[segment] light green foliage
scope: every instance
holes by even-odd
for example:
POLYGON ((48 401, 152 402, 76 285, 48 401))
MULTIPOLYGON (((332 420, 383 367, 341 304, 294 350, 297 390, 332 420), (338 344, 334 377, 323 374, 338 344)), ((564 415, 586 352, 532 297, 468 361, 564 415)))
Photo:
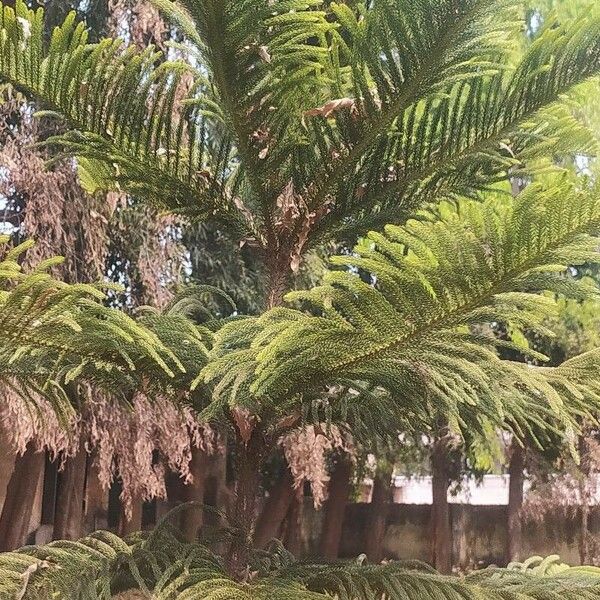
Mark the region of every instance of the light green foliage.
MULTIPOLYGON (((279 307, 258 318, 232 322, 217 332, 215 346, 204 372, 206 381, 216 381, 215 397, 231 404, 257 398, 253 411, 268 411, 267 398, 276 403, 323 385, 353 386, 355 381, 386 390, 399 412, 417 428, 438 412, 460 422, 469 406, 477 406, 477 417, 510 414, 511 419, 523 425, 528 419, 546 421, 545 411, 561 413, 563 403, 555 391, 557 371, 501 360, 493 350, 499 345, 512 346, 478 327, 492 322, 509 323, 550 336, 545 320, 558 309, 552 297, 538 293, 547 290, 577 298, 596 297, 597 289, 587 281, 578 281, 568 275, 568 265, 598 261, 596 233, 600 224, 600 205, 597 190, 582 191, 560 176, 548 188, 533 183, 516 200, 507 195, 492 195, 484 202, 466 200, 440 206, 435 214, 424 213, 404 226, 389 226, 384 234, 372 232, 348 255, 333 258, 333 263, 345 268, 328 272, 323 285, 306 292, 291 292, 286 298, 311 312, 279 307), (368 273, 374 284, 365 282, 357 272, 368 273), (524 394, 529 400, 523 405, 516 400, 524 394), (539 404, 533 413, 529 401, 539 404)), ((598 398, 596 389, 588 398, 589 403, 598 398)))
POLYGON ((507 569, 488 569, 463 578, 443 577, 421 563, 390 563, 386 565, 369 565, 360 560, 321 565, 299 563, 280 545, 253 554, 248 580, 243 582, 234 581, 228 576, 222 559, 202 545, 182 543, 164 523, 153 534, 122 540, 107 532, 97 532, 77 542, 54 542, 46 546, 23 548, 17 552, 0 554, 0 599, 39 600, 43 598, 68 598, 72 600, 109 600, 121 590, 140 590, 143 596, 156 600, 314 600, 330 598, 341 600, 421 600, 428 598, 443 600, 548 600, 556 598, 579 600, 600 598, 600 571, 593 567, 570 568, 558 561, 558 557, 533 558, 522 565, 512 565, 507 569))
POLYGON ((40 393, 48 397, 63 415, 72 409, 62 389, 76 379, 125 396, 129 390, 144 387, 151 389, 166 388, 185 377, 186 366, 199 368, 207 354, 206 338, 186 320, 182 321, 178 316, 147 317, 141 322, 137 322, 123 313, 103 306, 105 296, 101 285, 67 284, 57 280, 49 273, 49 269, 60 262, 60 257, 45 261, 29 271, 22 268, 18 262, 31 243, 27 242, 16 248, 8 249, 8 237, 0 239, 4 256, 0 264, 0 329, 2 340, 0 351, 0 368, 3 384, 13 386, 30 399, 30 393, 40 393), (194 365, 188 363, 193 357, 194 365), (191 352, 196 347, 196 356, 191 352))

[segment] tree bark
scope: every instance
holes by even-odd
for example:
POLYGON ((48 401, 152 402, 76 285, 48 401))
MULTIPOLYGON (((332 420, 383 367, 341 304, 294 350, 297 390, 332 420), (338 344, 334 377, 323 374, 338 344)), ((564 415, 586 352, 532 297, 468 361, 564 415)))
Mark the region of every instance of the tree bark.
POLYGON ((368 516, 366 522, 366 528, 365 551, 370 562, 375 563, 379 563, 384 558, 383 543, 386 530, 387 520, 393 501, 393 489, 391 485, 391 473, 387 470, 383 469, 378 471, 374 479, 372 495, 368 516))
POLYGON ((580 561, 582 565, 589 564, 590 558, 589 529, 590 501, 591 500, 588 485, 590 474, 590 463, 589 448, 584 434, 579 437, 579 452, 580 456, 579 477, 580 515, 579 549, 580 561))
POLYGON ((121 513, 119 527, 119 535, 124 537, 142 530, 142 525, 143 499, 133 499, 132 504, 132 511, 130 519, 127 517, 123 505, 121 508, 121 513))
POLYGON ((30 530, 34 504, 37 499, 37 492, 43 473, 45 462, 45 453, 36 453, 30 445, 23 455, 17 458, 13 472, 8 485, 7 492, 0 520, 0 551, 11 551, 25 544, 30 530))
POLYGON ((238 437, 236 452, 236 466, 237 478, 235 486, 235 496, 232 509, 231 520, 232 526, 238 530, 238 534, 232 543, 227 557, 227 561, 231 574, 238 579, 245 579, 247 575, 250 551, 253 545, 253 536, 256 519, 260 481, 260 467, 262 463, 264 448, 264 440, 261 430, 256 427, 249 437, 248 441, 244 442, 238 437))
POLYGON ((445 574, 451 573, 452 565, 452 533, 450 517, 450 508, 448 500, 448 494, 450 479, 450 469, 447 445, 443 438, 437 438, 434 442, 431 459, 432 469, 432 486, 433 498, 431 518, 432 544, 432 563, 439 572, 445 574))
POLYGON ((87 455, 83 443, 76 455, 66 461, 63 471, 59 473, 59 479, 56 506, 53 539, 78 540, 82 533, 84 510, 84 499, 86 472, 87 455))
POLYGON ((581 506, 581 513, 579 549, 580 560, 580 564, 583 565, 589 564, 590 560, 589 543, 588 533, 589 529, 589 515, 590 511, 588 502, 583 502, 581 506))
POLYGON ((300 557, 303 549, 303 544, 302 527, 304 507, 304 498, 302 494, 295 493, 288 511, 285 523, 285 529, 284 544, 287 550, 296 557, 300 557))
POLYGON ((522 542, 522 526, 521 513, 523 504, 524 492, 524 482, 525 452, 523 447, 518 442, 513 441, 511 449, 511 456, 509 466, 509 495, 507 511, 507 544, 506 559, 507 563, 520 560, 521 556, 522 542))
POLYGON ((323 526, 320 543, 320 553, 323 558, 330 560, 338 558, 341 541, 345 510, 351 489, 352 464, 348 457, 342 456, 338 460, 333 471, 329 484, 329 496, 324 508, 323 526))
POLYGON ((94 455, 90 455, 88 461, 85 496, 85 513, 84 517, 85 533, 108 528, 108 511, 109 495, 108 491, 102 487, 99 477, 99 470, 94 455))
POLYGON ((286 465, 282 476, 271 490, 262 510, 256 526, 254 537, 254 543, 257 548, 265 548, 270 541, 278 536, 282 524, 288 514, 296 493, 293 487, 293 478, 289 469, 286 465))
MULTIPOLYGON (((207 457, 205 452, 197 448, 192 448, 192 458, 190 464, 190 470, 193 480, 189 485, 182 486, 182 502, 204 502, 206 470, 207 466, 207 457)), ((194 509, 183 512, 181 520, 181 526, 185 539, 192 542, 197 540, 203 524, 204 517, 204 513, 203 509, 194 509)))

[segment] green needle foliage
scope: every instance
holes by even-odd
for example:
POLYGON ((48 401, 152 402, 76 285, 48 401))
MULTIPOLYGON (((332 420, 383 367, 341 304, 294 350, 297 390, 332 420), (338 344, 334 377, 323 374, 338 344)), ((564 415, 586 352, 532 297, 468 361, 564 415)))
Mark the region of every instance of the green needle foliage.
MULTIPOLYGON (((185 366, 178 356, 196 347, 205 358, 207 350, 200 332, 187 321, 183 324, 174 316, 146 320, 147 326, 134 320, 123 313, 103 306, 105 295, 100 286, 84 284, 66 284, 54 278, 48 271, 63 259, 57 258, 47 260, 28 272, 17 262, 32 243, 28 242, 8 250, 8 236, 0 238, 3 254, 0 264, 0 329, 2 340, 0 351, 0 371, 3 385, 11 386, 35 403, 31 394, 42 394, 52 401, 59 412, 64 415, 73 409, 63 389, 73 381, 82 381, 123 397, 131 390, 143 387, 166 388, 185 376, 185 366), (168 320, 167 336, 163 320, 168 320)), ((198 366, 203 362, 196 357, 198 366)))
POLYGON ((420 600, 427 598, 446 600, 514 600, 591 599, 600 597, 600 571, 594 567, 569 567, 559 562, 557 557, 533 558, 525 563, 512 565, 507 569, 488 569, 464 578, 442 577, 425 565, 417 563, 391 563, 384 565, 367 565, 362 560, 319 565, 298 562, 277 543, 268 551, 255 552, 251 558, 251 571, 247 582, 239 582, 231 579, 221 558, 202 545, 181 542, 164 523, 151 534, 123 540, 107 532, 97 532, 77 542, 53 542, 46 546, 24 548, 16 552, 0 555, 0 597, 33 600, 44 598, 68 598, 72 600, 111 600, 119 591, 139 589, 143 596, 155 600, 189 600, 201 598, 208 600, 316 600, 330 598, 341 600, 420 600))
POLYGON ((299 0, 153 1, 185 36, 189 61, 158 62, 159 56, 152 48, 140 53, 115 39, 89 45, 84 27, 71 15, 46 44, 41 10, 33 12, 20 0, 3 10, 0 73, 16 85, 34 94, 47 109, 64 116, 73 131, 52 140, 66 152, 78 155, 88 188, 117 186, 175 211, 202 219, 221 219, 242 237, 251 236, 269 252, 294 253, 295 247, 324 237, 344 235, 400 220, 431 198, 476 192, 543 149, 547 156, 554 146, 580 146, 573 118, 561 109, 544 110, 572 87, 597 72, 600 65, 600 12, 595 7, 575 22, 564 25, 552 20, 523 55, 520 51, 522 4, 514 0, 451 0, 402 3, 395 1, 342 3, 299 0), (291 190, 301 197, 292 223, 285 223, 282 199, 291 190))
MULTIPOLYGON (((441 419, 458 431, 484 434, 501 425, 521 434, 536 425, 573 433, 578 420, 599 408, 598 350, 551 369, 501 360, 495 350, 502 345, 522 347, 489 334, 491 323, 547 335, 546 319, 555 309, 554 294, 587 299, 598 291, 570 276, 569 266, 598 261, 599 192, 554 174, 528 187, 516 200, 499 191, 498 181, 547 173, 551 157, 593 151, 596 140, 576 119, 565 94, 600 71, 600 9, 596 6, 571 23, 548 18, 531 43, 523 44, 521 0, 392 0, 337 2, 310 0, 153 0, 185 39, 175 49, 186 53, 187 62, 166 60, 152 48, 140 52, 110 38, 90 45, 84 28, 71 16, 45 40, 42 15, 19 0, 1 12, 0 75, 37 99, 48 114, 63 117, 70 131, 47 141, 62 154, 74 155, 87 189, 119 189, 195 220, 212 220, 255 253, 265 270, 265 304, 276 307, 306 251, 320 242, 366 235, 351 254, 336 257, 322 285, 287 297, 297 308, 278 306, 255 318, 237 318, 199 328, 185 320, 186 303, 164 315, 149 313, 136 322, 95 302, 90 322, 87 295, 71 316, 82 328, 47 328, 46 346, 67 370, 46 372, 44 382, 93 376, 112 385, 123 374, 126 389, 149 380, 170 391, 196 389, 212 398, 203 416, 233 425, 240 468, 233 520, 244 530, 231 535, 231 550, 225 560, 196 545, 184 545, 162 527, 146 538, 123 542, 101 533, 76 544, 61 543, 0 556, 6 590, 39 595, 107 599, 111 593, 134 586, 155 599, 334 598, 351 600, 600 598, 600 580, 596 573, 483 572, 475 579, 448 579, 409 565, 298 565, 279 549, 265 555, 250 550, 259 464, 284 431, 307 420, 347 425, 355 436, 393 438, 399 431, 432 429, 441 419)), ((19 359, 46 365, 24 327, 11 327, 19 359)))
MULTIPOLYGON (((485 324, 498 323, 550 335, 544 322, 557 308, 554 298, 543 291, 579 298, 598 295, 596 287, 568 275, 569 265, 598 261, 596 234, 600 225, 599 190, 581 191, 565 178, 557 177, 549 188, 533 183, 517 198, 495 193, 483 202, 466 200, 440 205, 434 213, 423 213, 403 226, 388 226, 384 234, 372 232, 348 255, 334 257, 332 263, 343 268, 328 271, 323 285, 308 291, 288 293, 287 299, 301 308, 276 308, 256 318, 235 321, 219 329, 208 365, 204 368, 205 381, 215 383, 214 398, 226 405, 246 404, 253 414, 266 414, 291 397, 318 396, 321 386, 370 386, 381 391, 373 401, 359 392, 353 401, 365 404, 365 413, 382 401, 383 390, 395 405, 397 414, 421 429, 436 414, 460 425, 475 426, 482 418, 509 417, 520 429, 536 418, 542 426, 551 412, 570 421, 564 402, 585 412, 585 401, 591 411, 600 399, 595 378, 580 377, 577 385, 587 387, 584 392, 560 383, 560 374, 576 373, 565 364, 562 372, 501 360, 494 350, 500 345, 523 349, 484 331, 485 324)), ((597 358, 593 352, 579 365, 591 375, 597 358)), ((531 351, 531 357, 542 361, 545 357, 531 351)))

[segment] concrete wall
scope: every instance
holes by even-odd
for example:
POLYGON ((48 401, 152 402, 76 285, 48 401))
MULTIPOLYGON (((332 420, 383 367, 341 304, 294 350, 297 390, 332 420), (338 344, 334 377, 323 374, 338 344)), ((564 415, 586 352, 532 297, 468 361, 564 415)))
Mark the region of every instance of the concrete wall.
MULTIPOLYGON (((453 562, 455 566, 465 568, 486 566, 491 564, 504 565, 506 538, 506 506, 480 506, 452 504, 451 509, 453 532, 453 562)), ((384 543, 387 558, 429 560, 429 546, 430 538, 429 527, 430 505, 394 504, 390 512, 384 543)), ((523 533, 523 556, 559 554, 564 561, 570 564, 579 564, 578 543, 578 528, 576 520, 559 516, 548 519, 541 525, 526 524, 523 533)), ((341 553, 346 558, 355 557, 364 552, 365 524, 370 505, 365 503, 350 504, 345 514, 341 553)), ((317 512, 308 504, 305 508, 305 523, 304 530, 305 552, 307 556, 316 555, 321 523, 322 513, 317 512)), ((590 522, 590 532, 600 536, 600 514, 595 510, 590 522)))

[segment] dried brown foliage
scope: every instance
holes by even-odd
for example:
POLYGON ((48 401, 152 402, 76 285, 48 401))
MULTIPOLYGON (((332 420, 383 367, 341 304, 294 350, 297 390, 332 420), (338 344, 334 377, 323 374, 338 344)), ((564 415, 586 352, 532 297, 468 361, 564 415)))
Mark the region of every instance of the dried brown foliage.
POLYGON ((322 427, 309 425, 304 427, 293 430, 281 438, 280 442, 293 477, 296 490, 300 490, 305 482, 310 482, 315 508, 320 508, 327 499, 329 476, 327 460, 328 454, 334 450, 341 450, 352 455, 353 451, 352 442, 347 439, 336 426, 322 427))
POLYGON ((22 237, 36 239, 36 245, 27 255, 26 261, 32 265, 50 257, 58 255, 65 256, 65 263, 61 266, 57 275, 69 282, 87 282, 100 280, 104 272, 107 246, 108 226, 113 207, 103 198, 94 198, 86 194, 79 185, 73 164, 69 161, 62 161, 50 168, 46 167, 46 153, 33 145, 43 134, 39 122, 31 117, 26 105, 17 106, 12 102, 2 106, 0 113, 0 122, 6 122, 9 115, 17 110, 21 116, 19 125, 0 148, 0 163, 4 170, 0 183, 0 196, 19 199, 25 206, 25 210, 18 214, 19 207, 10 202, 6 209, 7 218, 14 226, 20 226, 22 237))
POLYGON ((0 431, 17 454, 22 454, 30 443, 38 451, 48 451, 60 464, 77 453, 83 439, 87 452, 93 452, 101 485, 107 490, 118 475, 122 481, 123 487, 121 496, 126 512, 130 513, 134 499, 166 498, 164 472, 167 467, 189 484, 192 480, 189 467, 193 447, 211 452, 215 443, 213 431, 199 423, 195 411, 187 406, 179 406, 167 398, 161 397, 150 399, 142 393, 137 393, 129 407, 91 389, 86 389, 84 410, 67 424, 60 422, 51 406, 44 398, 35 397, 35 406, 5 387, 0 389, 0 431))

